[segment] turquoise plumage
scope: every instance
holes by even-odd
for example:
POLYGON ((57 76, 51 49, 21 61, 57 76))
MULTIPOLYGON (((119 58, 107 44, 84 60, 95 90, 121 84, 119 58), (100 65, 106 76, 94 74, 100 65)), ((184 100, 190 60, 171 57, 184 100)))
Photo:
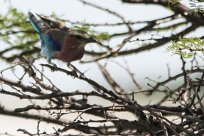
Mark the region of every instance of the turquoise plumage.
POLYGON ((31 23, 33 27, 39 35, 41 42, 41 53, 42 55, 47 57, 49 63, 54 58, 67 62, 69 62, 80 59, 83 57, 84 53, 84 47, 87 43, 94 42, 98 43, 95 39, 90 36, 85 32, 80 30, 76 30, 68 28, 61 23, 60 22, 49 19, 49 18, 38 15, 39 19, 37 19, 30 11, 28 14, 28 18, 31 23))

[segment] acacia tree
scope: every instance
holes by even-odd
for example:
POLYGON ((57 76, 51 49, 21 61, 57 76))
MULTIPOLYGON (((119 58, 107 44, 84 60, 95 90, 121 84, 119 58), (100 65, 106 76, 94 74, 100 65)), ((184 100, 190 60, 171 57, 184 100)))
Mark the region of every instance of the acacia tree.
POLYGON ((37 121, 36 133, 30 132, 19 125, 18 131, 27 135, 54 135, 79 134, 83 135, 87 134, 100 135, 122 134, 143 135, 200 135, 204 134, 204 126, 203 87, 204 83, 203 56, 203 37, 185 37, 188 33, 193 32, 204 24, 204 18, 201 9, 198 13, 176 1, 158 0, 159 1, 147 0, 120 0, 124 3, 128 3, 131 5, 136 5, 140 3, 149 4, 155 4, 172 10, 172 14, 168 16, 148 21, 130 21, 125 19, 125 17, 116 12, 101 6, 81 0, 78 0, 85 4, 108 13, 120 19, 122 22, 114 23, 104 23, 99 24, 79 22, 75 22, 61 19, 61 21, 68 22, 78 26, 77 28, 84 30, 91 34, 96 38, 102 40, 102 44, 96 44, 97 48, 90 48, 86 49, 86 56, 90 57, 80 63, 93 63, 97 64, 99 69, 112 89, 107 89, 104 85, 87 76, 86 73, 81 72, 80 67, 76 67, 72 64, 66 68, 39 63, 39 55, 40 49, 37 35, 27 20, 27 16, 20 12, 15 8, 11 8, 7 14, 0 16, 0 32, 1 40, 7 43, 8 47, 1 48, 0 54, 0 58, 10 66, 2 70, 0 78, 1 83, 0 94, 18 98, 18 101, 29 100, 25 106, 8 109, 6 104, 1 103, 0 114, 28 119, 32 119, 37 121), (151 50, 164 46, 167 42, 172 45, 167 49, 179 55, 182 63, 181 72, 172 76, 169 67, 167 77, 161 81, 149 78, 148 89, 140 85, 134 75, 135 74, 128 65, 128 59, 123 64, 116 62, 118 66, 124 69, 129 75, 136 88, 134 92, 129 92, 121 87, 119 83, 115 80, 106 66, 112 58, 126 56, 132 54, 138 54, 144 51, 151 50), (55 74, 62 73, 77 80, 78 79, 90 85, 93 89, 87 93, 82 90, 75 90, 68 92, 55 85, 53 81, 45 71, 49 71, 55 74), (138 103, 134 95, 141 94, 151 95, 156 92, 163 93, 165 96, 156 104, 151 104, 145 105, 138 103), (119 31, 124 25, 127 29, 116 33, 100 33, 91 29, 91 27, 102 27, 118 27, 119 31), (173 31, 175 33, 158 38, 143 39, 139 37, 144 34, 157 32, 159 36, 168 31, 173 31), (43 131, 39 125, 43 122, 51 123, 55 132, 43 131), (101 103, 89 104, 90 98, 96 98, 109 103, 105 106, 101 103), (122 42, 116 45, 111 45, 107 42, 119 37, 122 42), (125 48, 130 43, 134 43, 142 42, 142 46, 134 46, 130 48, 125 48), (174 81, 178 81, 181 78, 182 80, 177 87, 168 86, 174 81), (5 75, 9 72, 13 74, 15 78, 5 75), (171 105, 165 104, 166 101, 174 101, 171 105), (144 24, 139 28, 132 27, 139 24, 144 24), (105 66, 100 60, 106 60, 105 66), (124 116, 116 116, 121 112, 124 116), (130 119, 130 114, 135 119, 130 119), (178 32, 173 30, 179 29, 178 32), (31 82, 27 83, 28 79, 31 82))

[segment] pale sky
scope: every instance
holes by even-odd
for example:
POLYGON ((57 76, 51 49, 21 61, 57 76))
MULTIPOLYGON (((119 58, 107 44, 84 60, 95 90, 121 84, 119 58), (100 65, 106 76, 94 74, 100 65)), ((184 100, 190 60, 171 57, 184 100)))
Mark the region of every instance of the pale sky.
MULTIPOLYGON (((85 6, 76 0, 61 0, 57 1, 51 0, 10 0, 10 4, 4 0, 0 0, 0 12, 5 13, 10 5, 17 8, 25 13, 29 11, 40 14, 49 15, 53 12, 60 16, 64 19, 68 19, 74 21, 84 21, 94 23, 107 23, 120 22, 119 19, 104 12, 100 11, 88 6, 85 6)), ((136 74, 136 78, 140 80, 140 84, 144 85, 148 82, 143 78, 149 77, 156 78, 167 73, 167 69, 166 64, 168 63, 174 73, 178 73, 180 69, 181 64, 178 56, 174 55, 171 53, 167 52, 166 47, 161 47, 163 48, 156 49, 152 51, 144 52, 136 55, 132 55, 124 57, 128 62, 129 65, 136 74)), ((140 21, 149 20, 166 16, 171 14, 171 12, 161 7, 156 6, 152 6, 144 5, 133 5, 123 4, 118 0, 105 0, 101 1, 93 0, 87 0, 100 5, 104 7, 109 8, 119 13, 124 16, 128 19, 132 21, 140 21)), ((17 129, 22 126, 26 129, 32 128, 36 129, 36 122, 28 120, 15 119, 10 117, 2 116, 0 114, 0 133, 7 132, 15 134, 17 129)), ((73 91, 77 89, 82 90, 88 90, 93 89, 85 83, 64 75, 59 74, 57 79, 55 74, 49 73, 49 75, 57 85, 62 86, 62 90, 73 91), (62 84, 66 82, 66 85, 62 84)), ((87 70, 86 75, 92 79, 96 80, 99 83, 109 88, 104 79, 101 75, 96 65, 92 64, 80 64, 77 62, 72 63, 77 66, 82 72, 87 70)), ((133 86, 129 85, 130 79, 125 75, 117 74, 121 72, 121 70, 119 67, 110 72, 113 76, 118 82, 122 82, 121 86, 127 90, 132 91, 133 86)), ((18 103, 15 103, 15 100, 8 99, 7 97, 0 97, 0 103, 7 103, 11 105, 11 107, 15 107, 18 103)), ((114 29, 100 28, 99 31, 109 31, 110 33, 114 31, 119 31, 121 30, 114 29)), ((59 66, 65 67, 64 62, 55 61, 59 66)), ((109 70, 118 66, 113 63, 109 65, 109 70)), ((203 29, 201 30, 197 30, 197 35, 202 35, 203 29)), ((112 60, 122 62, 121 57, 112 60)), ((141 98, 140 102, 149 103, 148 102, 141 98)), ((111 44, 118 43, 120 41, 115 41, 111 44)), ((46 63, 44 58, 41 63, 46 63)), ((46 130, 51 129, 47 126, 46 130)), ((192 33, 191 35, 193 36, 196 34, 192 33)), ((19 107, 21 104, 19 102, 19 107)), ((17 133, 20 135, 22 133, 17 133)))

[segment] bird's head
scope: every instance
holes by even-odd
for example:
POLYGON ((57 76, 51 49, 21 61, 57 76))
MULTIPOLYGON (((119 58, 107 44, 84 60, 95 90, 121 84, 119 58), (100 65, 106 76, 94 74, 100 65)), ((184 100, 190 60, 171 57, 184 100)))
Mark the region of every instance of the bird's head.
POLYGON ((81 42, 82 43, 98 43, 98 41, 96 40, 90 35, 86 32, 81 30, 74 30, 70 29, 69 32, 69 34, 75 37, 77 41, 81 42))

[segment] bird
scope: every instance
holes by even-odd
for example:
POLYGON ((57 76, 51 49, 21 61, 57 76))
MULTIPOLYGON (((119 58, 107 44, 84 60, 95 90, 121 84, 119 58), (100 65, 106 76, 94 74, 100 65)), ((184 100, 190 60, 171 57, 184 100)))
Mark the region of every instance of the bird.
POLYGON ((69 63, 76 60, 80 60, 83 56, 85 51, 84 47, 89 43, 98 43, 98 41, 96 40, 86 32, 84 31, 66 27, 64 24, 59 21, 54 20, 47 17, 36 14, 37 16, 30 12, 28 12, 28 18, 33 27, 38 34, 41 42, 41 55, 46 57, 48 62, 52 64, 51 59, 56 59, 69 63))

